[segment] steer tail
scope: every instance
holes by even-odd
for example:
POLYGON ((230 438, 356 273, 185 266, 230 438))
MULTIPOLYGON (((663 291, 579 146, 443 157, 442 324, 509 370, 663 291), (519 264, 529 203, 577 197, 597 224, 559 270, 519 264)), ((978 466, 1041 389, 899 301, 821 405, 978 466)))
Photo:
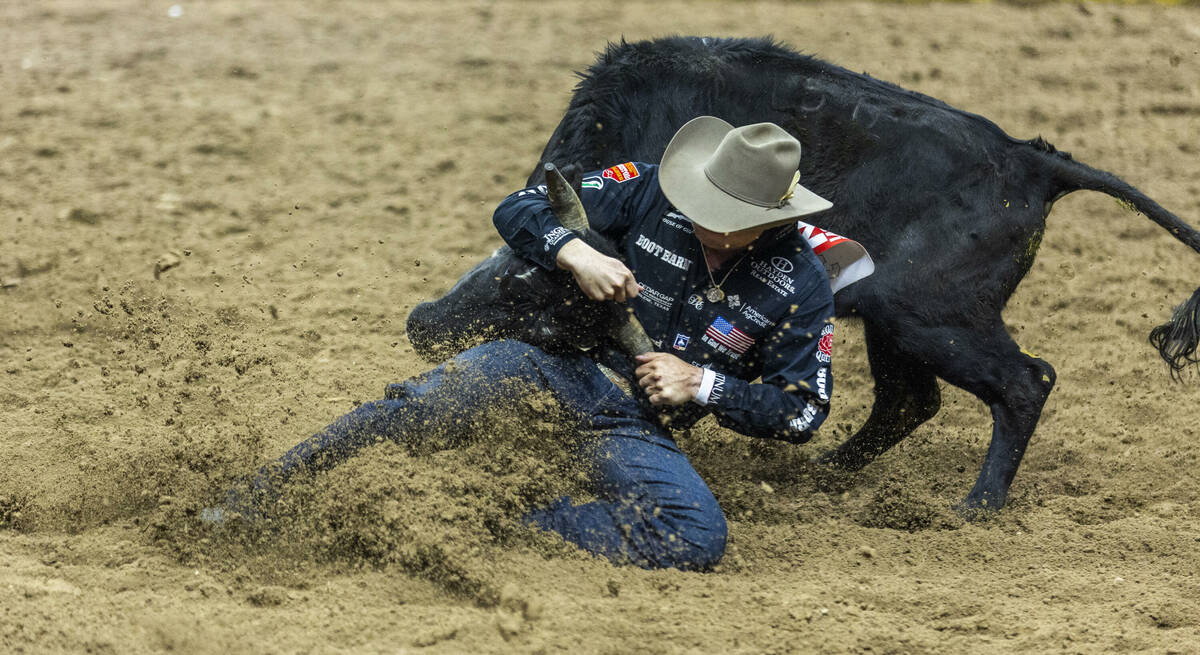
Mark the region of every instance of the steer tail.
MULTIPOLYGON (((1051 190, 1051 199, 1076 190, 1093 190, 1115 197, 1164 228, 1180 241, 1200 254, 1200 232, 1126 182, 1111 174, 1072 160, 1066 153, 1054 152, 1053 147, 1039 139, 1031 144, 1042 150, 1044 160, 1050 165, 1055 186, 1051 190)), ((1200 364, 1200 288, 1187 301, 1177 307, 1169 321, 1150 331, 1149 340, 1169 366, 1172 377, 1178 377, 1186 366, 1200 364)))

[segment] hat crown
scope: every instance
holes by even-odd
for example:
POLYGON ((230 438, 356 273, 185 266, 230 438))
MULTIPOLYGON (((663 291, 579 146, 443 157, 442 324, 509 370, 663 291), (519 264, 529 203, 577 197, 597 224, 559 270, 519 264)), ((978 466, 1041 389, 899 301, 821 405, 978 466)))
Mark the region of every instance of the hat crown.
POLYGON ((762 207, 777 207, 791 192, 801 157, 801 145, 797 140, 780 127, 772 123, 759 123, 729 130, 703 166, 704 173, 711 183, 736 199, 762 207))

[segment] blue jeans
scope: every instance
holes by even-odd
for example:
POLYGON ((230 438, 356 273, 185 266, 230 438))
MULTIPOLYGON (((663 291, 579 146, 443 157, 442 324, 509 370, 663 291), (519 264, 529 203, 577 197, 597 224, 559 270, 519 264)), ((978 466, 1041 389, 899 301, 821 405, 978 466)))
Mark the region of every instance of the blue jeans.
POLYGON ((637 402, 605 377, 593 361, 583 356, 556 356, 519 341, 496 341, 472 348, 433 370, 387 387, 384 400, 365 403, 285 453, 278 461, 261 469, 252 485, 262 494, 271 495, 271 488, 301 469, 326 470, 382 438, 412 446, 455 425, 465 425, 483 408, 513 397, 515 388, 551 392, 580 433, 578 452, 597 500, 576 505, 567 496, 544 508, 534 509, 524 517, 528 523, 561 535, 566 540, 618 563, 632 563, 645 568, 701 569, 715 564, 725 552, 726 522, 715 497, 667 433, 637 402))

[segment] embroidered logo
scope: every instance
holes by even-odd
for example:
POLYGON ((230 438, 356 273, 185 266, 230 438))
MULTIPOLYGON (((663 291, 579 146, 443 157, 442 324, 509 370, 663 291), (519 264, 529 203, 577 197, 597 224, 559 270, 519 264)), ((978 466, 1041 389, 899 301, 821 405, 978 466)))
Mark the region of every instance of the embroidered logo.
POLYGON ((726 379, 724 374, 720 373, 716 373, 712 389, 709 395, 709 400, 708 404, 714 404, 723 397, 725 388, 726 379))
POLYGON ((727 303, 730 307, 735 308, 739 307, 741 304, 740 295, 734 294, 727 297, 726 300, 727 303))
POLYGON ((828 385, 827 381, 829 369, 828 367, 821 367, 818 372, 817 379, 817 389, 819 398, 823 401, 828 402, 830 398, 828 391, 828 385))
POLYGON ((808 402, 800 417, 793 418, 789 423, 789 427, 798 432, 802 432, 808 430, 816 416, 818 409, 813 403, 808 402))
POLYGON ((751 276, 782 296, 789 296, 796 293, 794 279, 782 273, 775 267, 762 260, 751 260, 751 276))
POLYGON ((768 317, 764 315, 749 303, 744 303, 738 311, 739 315, 762 328, 767 328, 774 324, 768 317))
POLYGON ((698 294, 692 294, 688 299, 688 304, 692 306, 698 310, 702 309, 704 305, 704 299, 698 294))
POLYGON ((643 234, 639 234, 636 243, 637 247, 641 248, 651 255, 681 270, 687 270, 692 264, 691 259, 684 257, 669 250, 650 239, 643 234))
POLYGON ((774 268, 782 273, 789 273, 793 271, 794 267, 793 263, 785 258, 776 256, 771 259, 771 263, 774 268))
POLYGON ((526 195, 535 194, 547 195, 547 187, 544 185, 540 185, 524 189, 516 193, 516 197, 522 197, 526 195))
POLYGON ((661 311, 669 311, 675 299, 647 285, 642 284, 639 294, 633 299, 647 303, 652 307, 661 311))
POLYGON ((545 241, 544 248, 545 251, 549 251, 551 247, 556 245, 572 233, 569 229, 560 226, 555 228, 548 232, 543 237, 545 241))
POLYGON ((706 330, 705 335, 714 341, 724 346, 738 355, 742 354, 755 343, 754 339, 734 326, 719 315, 706 330))
POLYGON ((603 188, 603 178, 596 176, 591 176, 583 179, 581 183, 581 188, 585 188, 599 190, 603 188))
POLYGON ((690 341, 690 336, 680 333, 678 333, 675 338, 673 346, 675 350, 686 350, 690 341))
POLYGON ((687 233, 691 234, 693 231, 690 221, 687 217, 673 210, 668 210, 661 219, 664 224, 687 233))
POLYGON ((820 339, 818 343, 818 348, 815 356, 819 362, 827 364, 831 362, 831 358, 833 343, 833 338, 834 326, 831 324, 826 324, 822 330, 820 339))
POLYGON ((619 183, 634 179, 640 176, 640 172, 633 162, 627 162, 605 169, 602 173, 603 178, 611 179, 619 183))

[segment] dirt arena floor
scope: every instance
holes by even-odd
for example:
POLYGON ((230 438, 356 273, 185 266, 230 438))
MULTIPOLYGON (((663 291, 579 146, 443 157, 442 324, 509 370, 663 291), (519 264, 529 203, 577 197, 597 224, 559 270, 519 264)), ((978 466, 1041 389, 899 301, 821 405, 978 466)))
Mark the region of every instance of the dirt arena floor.
POLYGON ((267 528, 201 529, 192 516, 230 482, 394 382, 425 369, 404 338, 404 318, 413 304, 437 295, 500 242, 489 224, 494 204, 522 184, 560 115, 579 71, 610 41, 672 34, 773 35, 803 50, 990 117, 1016 138, 1044 137, 1084 162, 1119 174, 1196 226, 1200 221, 1200 10, 1149 6, 683 2, 632 3, 235 1, 170 1, 0 3, 0 653, 370 653, 655 653, 1200 652, 1200 396, 1196 380, 1173 384, 1145 336, 1200 284, 1200 257, 1107 196, 1078 192, 1056 205, 1038 260, 1005 314, 1020 344, 1056 365, 1060 378, 1015 483, 1010 506, 991 521, 966 525, 948 508, 971 487, 989 439, 990 418, 975 398, 946 386, 942 414, 858 475, 820 476, 806 462, 862 424, 873 398, 862 341, 853 322, 837 331, 835 412, 811 445, 755 443, 706 421, 679 442, 711 485, 730 519, 730 550, 718 570, 702 574, 615 567, 517 525, 519 509, 570 488, 571 478, 559 474, 553 422, 495 418, 485 446, 415 455, 388 444, 289 491, 295 509, 267 528))

